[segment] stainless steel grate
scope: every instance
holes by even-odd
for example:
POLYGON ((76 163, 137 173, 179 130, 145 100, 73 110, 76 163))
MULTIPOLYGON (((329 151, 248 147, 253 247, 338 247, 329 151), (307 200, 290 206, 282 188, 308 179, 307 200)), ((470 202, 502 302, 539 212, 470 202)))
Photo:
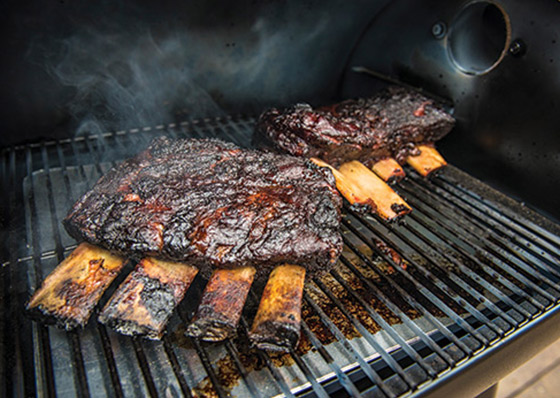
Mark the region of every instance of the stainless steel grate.
POLYGON ((29 321, 22 312, 26 301, 47 274, 77 245, 61 227, 60 221, 75 199, 113 164, 136 153, 155 136, 191 137, 216 136, 250 147, 254 119, 246 117, 226 117, 27 145, 3 150, 1 159, 3 242, 1 257, 1 371, 5 396, 255 396, 369 396, 390 397, 430 392, 476 369, 484 369, 482 361, 491 361, 504 346, 529 347, 522 336, 537 332, 542 345, 559 335, 558 328, 547 327, 543 338, 543 326, 549 318, 557 319, 560 290, 560 227, 495 192, 451 166, 430 181, 411 173, 396 189, 415 210, 401 223, 390 225, 370 215, 358 214, 346 207, 342 231, 346 247, 336 269, 322 278, 308 281, 304 295, 302 340, 298 348, 286 355, 274 355, 250 349, 245 335, 258 303, 258 288, 254 289, 245 308, 238 337, 221 344, 208 344, 185 337, 183 332, 199 300, 205 281, 198 277, 168 326, 168 333, 160 343, 117 335, 92 319, 84 330, 68 333, 29 321))

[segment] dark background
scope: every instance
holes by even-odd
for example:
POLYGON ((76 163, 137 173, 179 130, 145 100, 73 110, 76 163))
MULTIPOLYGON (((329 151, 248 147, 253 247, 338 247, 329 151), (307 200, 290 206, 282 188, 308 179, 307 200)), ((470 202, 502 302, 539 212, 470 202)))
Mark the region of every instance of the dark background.
POLYGON ((2 61, 0 65, 1 102, 0 111, 1 145, 44 137, 57 137, 91 129, 114 130, 145 126, 221 113, 258 112, 272 104, 287 104, 297 101, 327 101, 336 97, 336 85, 354 44, 382 2, 358 1, 211 1, 182 2, 124 1, 58 1, 4 2, 1 15, 2 61))
POLYGON ((0 147, 46 139, 158 125, 200 117, 239 113, 259 114, 265 107, 304 101, 319 105, 345 98, 367 95, 386 84, 381 80, 352 70, 357 66, 366 67, 391 78, 448 99, 458 121, 456 129, 438 145, 443 154, 457 166, 553 218, 560 219, 560 111, 558 101, 560 89, 560 2, 549 0, 527 2, 507 0, 489 3, 500 14, 468 19, 464 32, 479 32, 480 37, 460 36, 460 17, 471 2, 465 1, 294 1, 107 1, 91 2, 83 1, 4 1, 0 6, 1 51, 0 74, 0 147), (491 70, 478 74, 467 74, 450 58, 451 32, 460 38, 458 48, 472 44, 475 52, 495 49, 501 58, 491 70), (431 32, 437 22, 447 29, 439 39, 431 32), (508 50, 516 40, 523 44, 517 55, 508 50))

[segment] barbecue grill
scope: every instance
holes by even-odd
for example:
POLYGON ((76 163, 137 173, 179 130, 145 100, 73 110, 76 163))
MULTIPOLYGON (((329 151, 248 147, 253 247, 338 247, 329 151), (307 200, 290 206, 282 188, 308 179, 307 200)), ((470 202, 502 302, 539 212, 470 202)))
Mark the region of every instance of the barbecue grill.
MULTIPOLYGON (((69 135, 52 126, 20 141, 8 122, 3 126, 10 135, 0 155, 0 176, 2 183, 2 225, 0 328, 0 373, 3 396, 217 396, 322 396, 398 397, 403 396, 473 396, 493 387, 500 379, 560 336, 560 228, 545 201, 523 204, 471 175, 475 175, 517 197, 525 197, 525 188, 496 181, 496 174, 487 175, 473 163, 482 156, 473 149, 481 136, 487 153, 524 142, 519 129, 508 139, 484 130, 490 125, 513 126, 515 119, 496 124, 503 114, 469 119, 476 101, 491 102, 490 96, 498 91, 505 102, 501 111, 520 99, 507 100, 507 84, 516 60, 537 68, 530 40, 536 36, 521 29, 530 21, 517 19, 523 8, 515 4, 450 2, 439 8, 427 1, 408 32, 395 30, 391 22, 403 17, 405 7, 418 8, 401 2, 371 2, 369 17, 356 17, 363 31, 344 68, 339 68, 339 96, 350 97, 391 81, 408 86, 421 87, 454 105, 459 126, 442 145, 442 152, 462 167, 449 166, 428 180, 407 169, 408 177, 394 188, 414 210, 398 223, 390 223, 345 205, 342 224, 344 251, 334 270, 321 278, 309 279, 305 285, 302 316, 302 337, 299 346, 284 355, 251 349, 246 335, 257 308, 260 291, 255 286, 249 296, 237 337, 215 345, 186 337, 185 331, 203 292, 205 280, 199 275, 173 316, 161 342, 121 336, 92 319, 83 330, 67 332, 30 321, 23 311, 26 301, 41 282, 76 245, 60 224, 71 204, 109 168, 146 147, 153 137, 216 137, 249 147, 257 113, 271 100, 261 91, 262 102, 248 104, 243 114, 233 105, 213 117, 179 114, 178 121, 69 135), (505 47, 477 58, 459 27, 477 17, 480 3, 490 8, 490 21, 503 21, 505 47), (380 29, 397 42, 411 43, 377 62, 365 50, 381 47, 380 29), (429 61, 440 60, 435 79, 427 69, 429 61), (419 67, 411 48, 426 50, 419 67), (410 38, 420 26, 429 27, 425 37, 410 38), (455 48, 444 56, 437 49, 447 49, 446 39, 455 48), (514 49, 509 45, 526 33, 514 49)), ((547 136, 554 145, 555 115, 538 123, 545 130, 534 136, 539 148, 547 136)), ((535 178, 535 184, 546 184, 558 178, 557 172, 535 178)), ((104 295, 100 308, 126 275, 125 271, 104 295)), ((330 97, 319 89, 306 96, 328 101, 330 97)), ((542 79, 554 65, 552 61, 536 73, 542 79)), ((341 37, 350 40, 361 32, 346 29, 341 37)), ((515 158, 507 170, 514 170, 524 162, 515 158)), ((541 2, 534 8, 544 13, 550 5, 541 2)), ((539 165, 554 164, 555 159, 536 160, 539 165)), ((350 7, 347 15, 358 14, 357 6, 350 7)), ((553 32, 553 41, 558 39, 558 28, 553 32)), ((559 15, 557 6, 549 15, 559 15)), ((281 85, 271 83, 270 91, 281 85)))
POLYGON ((346 209, 343 224, 345 249, 337 268, 326 277, 308 282, 305 290, 303 318, 303 341, 297 349, 282 357, 249 350, 244 334, 255 308, 246 309, 239 338, 216 345, 190 340, 182 335, 201 290, 191 288, 161 343, 120 336, 93 321, 83 331, 68 333, 28 321, 21 312, 25 301, 45 277, 75 244, 60 227, 60 219, 79 194, 114 163, 130 155, 133 141, 149 142, 150 138, 162 134, 177 137, 215 136, 242 144, 249 142, 255 119, 244 116, 212 119, 19 146, 3 151, 4 216, 10 224, 3 267, 4 313, 10 315, 2 330, 6 353, 3 373, 12 380, 6 386, 8 394, 115 395, 205 395, 227 396, 360 394, 378 396, 399 396, 412 391, 422 392, 444 388, 453 378, 462 383, 462 376, 470 374, 470 392, 489 386, 515 366, 515 361, 523 361, 523 351, 530 353, 557 338, 556 304, 560 296, 559 227, 452 167, 430 181, 411 175, 397 190, 415 209, 403 223, 390 225, 374 217, 346 209), (508 355, 508 364, 497 365, 508 355))

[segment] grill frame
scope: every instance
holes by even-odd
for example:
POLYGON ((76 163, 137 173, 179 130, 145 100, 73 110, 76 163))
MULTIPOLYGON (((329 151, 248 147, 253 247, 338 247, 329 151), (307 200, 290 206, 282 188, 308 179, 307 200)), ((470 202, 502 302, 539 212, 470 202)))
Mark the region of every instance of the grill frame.
MULTIPOLYGON (((558 305, 560 299, 558 254, 560 227, 481 183, 450 165, 441 175, 429 181, 409 173, 409 178, 396 188, 415 209, 404 224, 390 226, 375 217, 358 215, 346 207, 343 229, 346 246, 359 259, 360 266, 376 267, 376 263, 355 244, 358 239, 394 270, 375 271, 380 279, 357 278, 408 328, 417 332, 416 338, 406 338, 358 293, 349 301, 336 297, 321 279, 309 282, 318 293, 322 291, 378 355, 366 359, 357 350, 355 340, 347 338, 306 287, 304 303, 319 315, 320 320, 341 345, 340 350, 357 361, 351 367, 339 364, 330 345, 324 345, 304 320, 301 330, 331 373, 318 377, 314 363, 294 350, 289 355, 303 383, 295 390, 291 388, 285 374, 268 354, 260 352, 256 354, 275 383, 275 393, 321 396, 332 394, 359 394, 376 396, 425 395, 462 392, 472 396, 486 389, 510 371, 560 336, 558 305), (497 274, 499 282, 513 290, 514 295, 506 295, 472 270, 472 264, 464 264, 445 251, 438 252, 437 245, 417 231, 430 231, 435 241, 479 266, 482 273, 497 274), (379 280, 388 283, 436 326, 427 334, 384 289, 379 280), (347 305, 353 301, 365 309, 368 316, 398 344, 392 347, 382 347, 347 305), (367 242, 373 236, 393 248, 419 273, 415 276, 400 267, 391 254, 367 242), (428 251, 456 267, 449 275, 442 274, 442 265, 428 255, 428 251), (394 279, 398 277, 416 287, 420 293, 406 292, 394 279), (479 254, 473 242, 481 239, 489 246, 486 254, 479 254), (433 305, 452 321, 446 325, 433 313, 433 305), (531 294, 507 278, 525 282, 531 294), (491 239, 485 240, 476 234, 486 228, 491 239), (475 297, 487 305, 482 311, 476 307, 475 297), (556 294, 542 288, 538 283, 548 284, 556 294), (466 306, 466 312, 458 315, 456 307, 466 306), (474 218, 462 221, 461 216, 470 213, 474 218), (519 300, 534 308, 532 312, 521 305, 519 300), (545 249, 542 254, 535 252, 534 245, 545 249), (417 253, 425 258, 421 261, 412 256, 417 253), (495 261, 490 265, 484 263, 489 257, 495 261), (479 292, 480 286, 488 290, 488 294, 479 292), (507 249, 509 242, 517 249, 507 249), (547 280, 546 272, 555 277, 547 280)), ((83 187, 73 188, 69 174, 74 172, 89 185, 114 162, 134 154, 137 150, 124 144, 137 141, 146 146, 151 136, 163 133, 173 136, 218 136, 249 147, 254 117, 238 116, 201 120, 19 146, 3 150, 0 168, 4 190, 2 214, 4 222, 1 280, 3 290, 1 335, 3 360, 0 370, 6 395, 64 395, 55 379, 57 357, 52 346, 59 338, 65 339, 71 365, 72 386, 67 390, 83 396, 99 395, 88 377, 86 346, 91 332, 97 336, 109 383, 108 395, 127 396, 129 380, 141 379, 144 386, 137 394, 162 395, 153 361, 152 348, 164 352, 173 375, 175 393, 193 397, 195 385, 187 373, 176 343, 167 335, 161 343, 149 343, 136 338, 118 336, 92 320, 85 331, 65 333, 31 322, 23 316, 23 307, 30 293, 54 266, 75 246, 60 228, 61 210, 55 202, 54 193, 61 184, 71 196, 80 194, 83 187), (115 356, 125 350, 134 351, 127 358, 137 364, 134 375, 119 375, 119 359, 115 356), (37 227, 39 221, 51 224, 50 235, 37 227), (41 208, 49 208, 48 214, 38 214, 40 200, 41 208), (37 185, 46 189, 46 198, 36 189, 37 185), (44 186, 36 182, 39 178, 45 178, 44 186), (61 170, 62 180, 53 176, 61 170), (50 242, 49 250, 44 250, 45 241, 50 242)), ((242 360, 242 354, 235 341, 227 341, 222 347, 232 359, 241 382, 250 396, 270 395, 254 379, 242 360)), ((212 347, 192 339, 192 346, 216 396, 228 396, 230 391, 222 384, 212 361, 212 347)), ((186 306, 180 305, 174 322, 188 322, 191 314, 186 306)), ((349 293, 346 276, 335 270, 329 275, 349 293)), ((346 253, 340 261, 356 275, 362 272, 346 253)), ((242 331, 249 329, 246 315, 241 324, 242 331)), ((258 301, 254 292, 249 300, 258 301)))

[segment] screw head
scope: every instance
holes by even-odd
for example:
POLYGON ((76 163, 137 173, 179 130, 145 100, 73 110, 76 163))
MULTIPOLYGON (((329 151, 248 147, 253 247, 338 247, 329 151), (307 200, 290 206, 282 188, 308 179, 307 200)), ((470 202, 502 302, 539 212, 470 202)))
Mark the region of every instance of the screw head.
POLYGON ((526 45, 521 39, 517 39, 511 42, 508 52, 515 57, 519 57, 523 56, 526 52, 527 48, 526 49, 526 45))
POLYGON ((441 39, 446 35, 447 31, 447 27, 445 23, 441 21, 437 21, 432 27, 431 31, 433 36, 437 39, 441 39))

